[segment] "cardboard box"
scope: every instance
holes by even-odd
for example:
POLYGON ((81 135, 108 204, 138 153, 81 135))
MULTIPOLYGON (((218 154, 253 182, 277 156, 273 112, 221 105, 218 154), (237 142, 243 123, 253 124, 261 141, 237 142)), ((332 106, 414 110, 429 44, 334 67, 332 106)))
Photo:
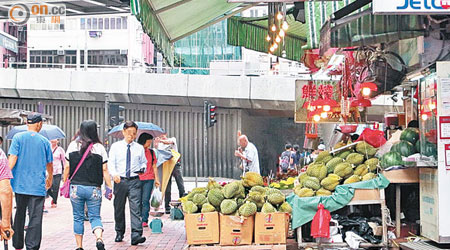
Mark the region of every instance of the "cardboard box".
POLYGON ((231 216, 227 215, 220 214, 220 246, 248 245, 252 244, 253 239, 254 223, 254 216, 248 217, 231 216))
POLYGON ((187 243, 190 245, 211 244, 215 244, 219 243, 219 219, 218 212, 209 212, 211 213, 189 214, 185 214, 185 222, 187 243))
POLYGON ((413 167, 410 168, 402 169, 387 171, 383 171, 382 173, 390 182, 391 183, 419 183, 419 168, 413 167))
POLYGON ((285 213, 257 213, 255 216, 255 244, 286 244, 287 236, 289 228, 289 214, 285 213))

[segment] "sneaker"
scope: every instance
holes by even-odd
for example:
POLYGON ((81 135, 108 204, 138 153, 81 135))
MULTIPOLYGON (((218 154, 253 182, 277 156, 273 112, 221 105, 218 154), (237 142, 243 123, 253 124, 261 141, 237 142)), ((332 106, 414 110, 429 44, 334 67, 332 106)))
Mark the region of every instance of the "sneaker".
POLYGON ((51 208, 57 208, 57 204, 53 204, 52 203, 51 208))
POLYGON ((147 222, 143 222, 142 225, 142 227, 148 227, 148 223, 147 222))

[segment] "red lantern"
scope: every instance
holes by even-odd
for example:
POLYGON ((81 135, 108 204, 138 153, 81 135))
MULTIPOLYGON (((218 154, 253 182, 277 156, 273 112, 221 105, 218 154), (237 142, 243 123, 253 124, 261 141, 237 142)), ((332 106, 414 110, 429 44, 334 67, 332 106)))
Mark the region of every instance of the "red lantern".
POLYGON ((362 94, 364 97, 369 97, 371 93, 377 91, 378 89, 377 85, 375 83, 369 82, 365 82, 360 85, 361 90, 362 94))
POLYGON ((372 105, 371 101, 367 99, 361 98, 357 98, 359 99, 356 99, 352 101, 350 106, 353 107, 371 107, 372 105))

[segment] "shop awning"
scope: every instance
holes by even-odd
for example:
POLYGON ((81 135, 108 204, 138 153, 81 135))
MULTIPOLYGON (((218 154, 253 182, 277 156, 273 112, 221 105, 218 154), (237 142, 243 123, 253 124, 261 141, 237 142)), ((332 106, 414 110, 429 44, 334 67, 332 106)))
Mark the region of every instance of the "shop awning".
MULTIPOLYGON (((227 26, 228 24, 227 32, 228 44, 236 46, 242 46, 248 49, 267 53, 269 48, 269 42, 266 41, 266 37, 268 33, 268 17, 255 18, 237 17, 232 17, 227 20, 227 26)), ((293 15, 292 15, 289 10, 285 20, 289 23, 289 28, 286 33, 285 40, 285 44, 286 58, 291 60, 300 61, 302 54, 302 48, 306 43, 306 37, 308 33, 308 29, 307 25, 296 21, 293 15)), ((276 55, 281 56, 282 49, 277 49, 276 55)))
POLYGON ((131 11, 138 19, 142 24, 144 30, 153 41, 157 49, 161 52, 168 63, 172 66, 173 58, 173 49, 172 44, 177 41, 202 29, 225 19, 253 6, 255 6, 241 3, 229 3, 225 0, 131 0, 131 11))
POLYGON ((354 1, 345 0, 337 2, 307 2, 305 9, 306 13, 306 19, 309 29, 308 43, 306 48, 310 49, 319 47, 324 51, 329 48, 369 45, 378 43, 389 42, 416 37, 423 35, 425 31, 423 27, 423 16, 415 15, 373 15, 371 12, 371 3, 336 21, 330 18, 337 11, 348 5, 354 1))

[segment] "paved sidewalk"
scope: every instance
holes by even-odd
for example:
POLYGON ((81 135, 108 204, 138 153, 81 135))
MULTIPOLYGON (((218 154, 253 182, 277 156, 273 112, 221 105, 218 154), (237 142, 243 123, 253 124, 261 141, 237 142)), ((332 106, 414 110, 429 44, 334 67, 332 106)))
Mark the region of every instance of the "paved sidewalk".
MULTIPOLYGON (((107 250, 132 250, 139 249, 146 250, 155 249, 159 250, 168 249, 179 250, 184 249, 186 245, 186 241, 184 221, 171 221, 169 215, 162 216, 163 224, 163 234, 152 234, 149 228, 145 228, 143 236, 147 238, 146 242, 137 246, 131 246, 130 231, 130 220, 128 203, 126 206, 126 215, 127 231, 123 242, 119 243, 114 242, 115 235, 114 224, 114 214, 113 201, 103 199, 101 215, 105 231, 104 236, 105 246, 107 250)), ((76 249, 75 239, 73 235, 73 225, 72 208, 69 199, 60 197, 58 200, 58 208, 50 208, 50 199, 46 199, 46 208, 49 213, 44 213, 43 224, 43 237, 41 246, 41 250, 54 250, 58 249, 65 250, 76 249)), ((90 223, 85 221, 85 231, 83 243, 84 250, 95 250, 95 238, 91 231, 90 223)), ((175 181, 173 181, 172 191, 172 200, 178 199, 178 190, 175 181)), ((189 182, 185 184, 187 190, 191 190, 194 186, 194 182, 189 182)), ((207 182, 201 182, 198 186, 206 186, 207 182)), ((9 249, 13 249, 11 241, 9 249)))

